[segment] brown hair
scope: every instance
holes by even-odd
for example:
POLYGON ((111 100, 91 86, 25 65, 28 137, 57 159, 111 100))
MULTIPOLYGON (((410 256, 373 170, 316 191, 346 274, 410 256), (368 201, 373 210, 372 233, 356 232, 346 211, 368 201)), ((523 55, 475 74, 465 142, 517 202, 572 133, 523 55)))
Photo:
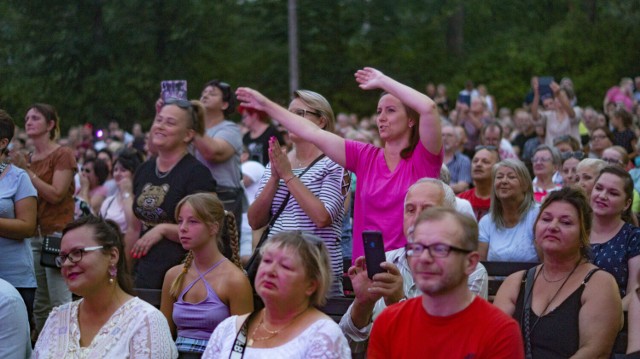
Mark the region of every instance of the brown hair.
MULTIPOLYGON (((183 205, 187 204, 192 207, 195 217, 207 225, 218 224, 219 230, 216 237, 217 250, 222 251, 223 241, 223 233, 228 237, 232 251, 232 258, 229 259, 237 266, 242 269, 239 257, 239 239, 236 222, 233 213, 225 211, 222 203, 218 198, 216 194, 203 192, 189 195, 183 198, 176 207, 175 212, 175 218, 177 219, 183 205)), ((176 299, 182 288, 184 277, 191 265, 194 257, 193 251, 189 251, 183 263, 183 269, 173 282, 170 289, 170 295, 176 299)))
POLYGON ((578 214, 578 221, 580 229, 579 233, 580 247, 580 252, 581 256, 588 259, 591 255, 589 238, 592 225, 592 215, 588 200, 584 191, 576 187, 567 186, 569 187, 564 187, 559 190, 550 192, 542 204, 538 214, 534 223, 534 231, 543 212, 554 202, 566 202, 575 208, 578 214))
POLYGON ((118 226, 114 221, 108 219, 104 219, 92 215, 88 215, 80 218, 66 225, 62 232, 63 236, 71 230, 86 226, 92 229, 94 238, 98 244, 103 246, 102 252, 106 253, 109 248, 117 248, 119 255, 118 261, 116 265, 117 271, 116 279, 118 284, 122 290, 129 294, 134 295, 132 280, 125 256, 123 236, 118 226))
MULTIPOLYGON (((404 102, 400 101, 409 119, 414 121, 414 126, 410 127, 410 133, 409 142, 408 146, 402 149, 400 153, 401 158, 405 159, 409 158, 412 154, 415 148, 420 140, 419 128, 420 114, 412 108, 405 104, 404 102)), ((380 97, 381 98, 387 95, 395 96, 387 92, 383 92, 380 97)))
POLYGON ((54 122, 54 127, 50 130, 49 135, 50 140, 54 140, 59 136, 60 132, 59 124, 60 120, 58 114, 56 110, 52 105, 41 103, 35 103, 30 106, 27 110, 27 112, 32 109, 34 109, 43 115, 43 116, 47 122, 54 122))
POLYGON ((627 208, 621 213, 621 219, 627 223, 634 224, 632 216, 633 216, 632 210, 633 198, 634 184, 633 180, 628 172, 624 169, 619 166, 610 165, 603 168, 600 172, 596 178, 594 182, 594 188, 600 178, 603 174, 608 173, 618 177, 623 180, 623 191, 625 195, 625 201, 630 200, 631 202, 627 208))

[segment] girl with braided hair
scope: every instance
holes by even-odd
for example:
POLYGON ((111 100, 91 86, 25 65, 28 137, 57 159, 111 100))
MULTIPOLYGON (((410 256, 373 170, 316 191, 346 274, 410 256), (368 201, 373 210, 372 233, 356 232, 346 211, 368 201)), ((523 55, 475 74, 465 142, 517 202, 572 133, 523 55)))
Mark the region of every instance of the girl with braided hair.
POLYGON ((173 267, 166 273, 162 289, 161 310, 167 319, 173 335, 177 337, 176 343, 181 357, 185 358, 202 353, 212 332, 220 322, 231 315, 239 315, 251 312, 253 308, 252 290, 249 281, 243 271, 239 259, 237 227, 233 213, 224 211, 222 202, 213 193, 197 193, 185 197, 178 203, 175 213, 180 243, 188 253, 183 264, 173 267), (222 242, 225 235, 229 240, 233 254, 231 260, 226 258, 221 252, 222 242))

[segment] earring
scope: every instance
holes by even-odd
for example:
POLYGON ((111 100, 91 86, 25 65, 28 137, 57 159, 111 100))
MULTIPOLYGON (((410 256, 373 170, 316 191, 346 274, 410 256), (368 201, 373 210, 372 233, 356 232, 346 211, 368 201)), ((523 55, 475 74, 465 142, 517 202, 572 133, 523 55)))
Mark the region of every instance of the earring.
POLYGON ((114 284, 114 279, 117 275, 117 267, 116 269, 115 265, 110 265, 108 270, 110 278, 109 279, 109 284, 112 285, 114 284))

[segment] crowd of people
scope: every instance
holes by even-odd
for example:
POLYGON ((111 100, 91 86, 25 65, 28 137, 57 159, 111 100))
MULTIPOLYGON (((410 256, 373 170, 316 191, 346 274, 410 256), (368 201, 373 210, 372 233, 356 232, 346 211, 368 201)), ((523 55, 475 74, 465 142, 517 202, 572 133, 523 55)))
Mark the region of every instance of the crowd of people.
POLYGON ((73 128, 61 139, 60 120, 54 106, 36 102, 24 112, 24 129, 17 128, 11 116, 0 109, 0 280, 1 353, 3 357, 141 357, 154 358, 291 357, 380 358, 399 357, 554 358, 569 357, 608 358, 621 338, 627 339, 627 357, 640 358, 640 155, 640 78, 625 79, 605 93, 602 110, 580 107, 571 79, 531 78, 531 91, 519 109, 501 108, 485 86, 468 82, 454 101, 448 98, 446 86, 429 83, 424 94, 368 66, 355 72, 355 82, 362 90, 382 92, 371 118, 334 112, 326 97, 314 91, 298 89, 284 108, 256 90, 213 80, 204 84, 199 100, 171 97, 157 100, 155 117, 147 134, 137 122, 127 133, 116 120, 98 131, 89 124, 73 128), (532 262, 532 268, 508 276, 493 299, 488 292, 489 274, 481 262, 532 262), (381 233, 386 260, 380 264, 382 271, 369 276, 362 233, 372 231, 381 233), (320 311, 328 298, 352 297, 352 303, 338 323, 320 311), (138 298, 136 289, 161 292, 159 309, 138 298), (229 118, 236 111, 242 116, 238 124, 229 118))

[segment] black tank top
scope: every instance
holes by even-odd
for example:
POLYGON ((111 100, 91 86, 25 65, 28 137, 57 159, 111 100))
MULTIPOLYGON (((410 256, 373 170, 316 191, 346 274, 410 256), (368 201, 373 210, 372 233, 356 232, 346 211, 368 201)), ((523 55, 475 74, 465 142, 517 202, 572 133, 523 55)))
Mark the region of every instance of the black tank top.
MULTIPOLYGON (((586 284, 594 273, 601 269, 595 268, 588 272, 580 286, 571 294, 558 306, 554 310, 539 318, 530 308, 530 323, 537 323, 530 334, 530 338, 533 358, 547 359, 562 358, 567 358, 576 353, 579 347, 579 314, 581 307, 581 297, 586 284)), ((513 317, 520 325, 521 331, 524 339, 523 315, 524 301, 524 294, 527 272, 525 271, 516 303, 516 307, 513 317)))

